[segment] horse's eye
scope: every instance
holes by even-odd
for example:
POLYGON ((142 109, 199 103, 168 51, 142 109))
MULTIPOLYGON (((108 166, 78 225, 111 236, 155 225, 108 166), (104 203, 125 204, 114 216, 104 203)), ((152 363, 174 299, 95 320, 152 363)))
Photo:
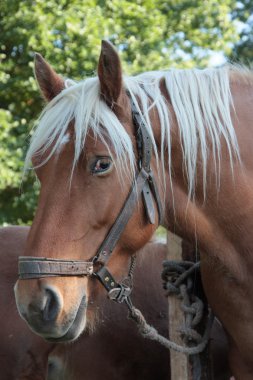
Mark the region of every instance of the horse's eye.
POLYGON ((99 157, 93 164, 91 170, 93 175, 102 175, 107 173, 111 170, 112 166, 112 162, 111 158, 107 157, 99 157))

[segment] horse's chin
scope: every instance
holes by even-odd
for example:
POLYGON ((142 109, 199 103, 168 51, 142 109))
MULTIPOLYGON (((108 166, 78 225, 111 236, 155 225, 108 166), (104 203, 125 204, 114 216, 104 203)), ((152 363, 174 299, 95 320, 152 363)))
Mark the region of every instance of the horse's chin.
POLYGON ((63 336, 59 337, 47 337, 49 336, 44 337, 44 339, 50 342, 57 343, 61 343, 74 341, 79 337, 86 327, 86 311, 87 305, 84 297, 81 302, 79 307, 75 318, 67 331, 63 336))

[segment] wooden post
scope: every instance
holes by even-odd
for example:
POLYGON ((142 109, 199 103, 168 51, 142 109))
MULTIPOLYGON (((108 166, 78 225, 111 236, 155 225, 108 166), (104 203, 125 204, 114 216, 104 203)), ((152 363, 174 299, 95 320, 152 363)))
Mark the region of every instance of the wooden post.
MULTIPOLYGON (((169 301, 169 335, 170 339, 178 344, 183 345, 183 342, 178 331, 179 327, 184 323, 184 316, 182 312, 180 307, 181 301, 176 296, 168 297, 169 301)), ((187 355, 171 350, 170 353, 171 380, 190 380, 191 376, 189 362, 187 355)), ((167 236, 168 254, 168 260, 182 260, 182 239, 172 233, 168 232, 167 236)))

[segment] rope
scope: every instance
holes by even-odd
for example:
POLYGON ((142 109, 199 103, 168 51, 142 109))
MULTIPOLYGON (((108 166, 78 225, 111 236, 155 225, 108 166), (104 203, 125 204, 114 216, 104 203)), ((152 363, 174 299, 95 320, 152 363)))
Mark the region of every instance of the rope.
POLYGON ((164 282, 164 286, 167 296, 175 295, 182 299, 181 308, 185 316, 185 324, 180 329, 183 340, 187 345, 197 344, 203 340, 202 336, 196 331, 196 327, 202 322, 204 315, 204 303, 200 298, 195 295, 193 291, 194 279, 200 267, 200 262, 194 263, 187 261, 165 261, 163 264, 162 278, 164 282))
POLYGON ((183 340, 189 346, 182 346, 160 335, 155 328, 148 324, 140 310, 134 307, 129 299, 126 302, 129 309, 129 317, 136 322, 140 333, 144 337, 158 342, 167 348, 189 355, 195 355, 201 353, 205 348, 208 343, 214 317, 212 312, 210 310, 207 318, 206 327, 202 337, 194 328, 202 321, 204 313, 204 303, 200 298, 193 294, 193 281, 192 277, 196 275, 196 270, 199 270, 200 263, 194 263, 186 261, 165 261, 163 265, 164 269, 162 273, 162 277, 164 281, 164 287, 166 290, 166 295, 176 295, 182 299, 181 308, 185 315, 185 324, 180 330, 183 340))
POLYGON ((136 254, 135 254, 131 256, 131 261, 128 275, 132 280, 134 273, 134 272, 136 265, 136 254))
POLYGON ((187 347, 179 345, 172 341, 164 337, 158 333, 156 329, 148 324, 140 310, 134 307, 132 307, 129 314, 130 318, 134 320, 137 324, 139 331, 143 337, 156 341, 161 344, 168 349, 171 349, 178 352, 184 353, 188 355, 192 355, 197 354, 203 351, 207 344, 209 339, 210 331, 212 326, 213 320, 213 315, 211 312, 209 315, 206 329, 204 334, 200 343, 193 347, 187 347))
POLYGON ((133 286, 133 278, 134 272, 136 265, 136 256, 135 254, 131 256, 131 260, 129 269, 127 277, 126 277, 121 281, 121 285, 124 286, 128 286, 131 290, 133 286))

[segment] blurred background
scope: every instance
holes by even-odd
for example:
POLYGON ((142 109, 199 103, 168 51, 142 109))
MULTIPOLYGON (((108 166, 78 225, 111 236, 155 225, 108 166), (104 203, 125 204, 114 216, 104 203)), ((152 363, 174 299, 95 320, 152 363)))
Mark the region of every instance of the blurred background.
POLYGON ((57 72, 64 76, 79 80, 96 74, 96 67, 99 55, 101 39, 108 39, 117 47, 122 59, 125 74, 137 74, 144 71, 162 69, 220 66, 229 61, 241 62, 249 66, 253 57, 253 0, 238 1, 230 0, 215 1, 209 0, 133 0, 0 0, 0 225, 15 224, 30 224, 34 214, 39 186, 32 172, 22 182, 22 171, 24 158, 29 141, 29 133, 44 104, 33 76, 33 57, 35 51, 39 52, 50 62, 57 72))

